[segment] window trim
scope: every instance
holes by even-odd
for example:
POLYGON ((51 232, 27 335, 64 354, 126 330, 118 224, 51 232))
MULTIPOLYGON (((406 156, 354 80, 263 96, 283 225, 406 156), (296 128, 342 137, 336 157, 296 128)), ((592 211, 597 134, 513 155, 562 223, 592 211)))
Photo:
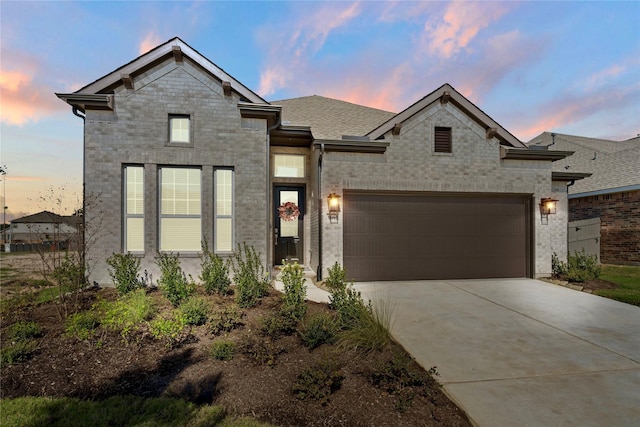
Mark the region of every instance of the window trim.
POLYGON ((235 169, 232 167, 214 167, 213 180, 213 243, 214 253, 228 254, 233 252, 235 245, 235 169), (218 193, 217 186, 218 171, 231 171, 231 215, 226 215, 218 214, 217 207, 217 197, 218 193), (231 246, 230 250, 219 250, 217 246, 217 220, 226 218, 231 219, 231 246))
POLYGON ((123 217, 122 226, 122 248, 124 253, 141 254, 145 254, 145 238, 144 229, 146 225, 145 222, 145 169, 143 164, 123 164, 122 169, 122 219, 123 217), (127 191, 128 178, 127 174, 129 168, 140 168, 142 171, 142 214, 128 214, 127 191), (142 251, 136 250, 129 250, 127 243, 128 237, 127 223, 129 218, 141 218, 143 221, 143 239, 142 244, 143 248, 142 251))
POLYGON ((453 132, 452 127, 438 126, 434 126, 433 131, 433 153, 447 155, 453 154, 452 140, 453 132), (448 140, 445 147, 448 150, 444 151, 441 149, 443 145, 442 140, 443 137, 442 132, 447 132, 446 136, 448 140))
POLYGON ((167 146, 189 147, 193 147, 193 123, 192 114, 179 113, 169 113, 167 125, 168 127, 167 146), (188 135, 189 141, 186 142, 182 141, 172 141, 172 119, 188 119, 189 128, 188 131, 188 135))
POLYGON ((164 253, 177 252, 181 254, 190 254, 201 253, 201 245, 198 250, 173 250, 175 249, 165 250, 162 249, 162 220, 166 218, 184 219, 193 218, 191 219, 198 218, 200 221, 200 237, 199 241, 202 242, 203 236, 203 179, 203 170, 202 166, 196 165, 162 165, 157 168, 158 196, 158 205, 157 214, 158 218, 157 229, 157 238, 158 252, 164 253), (162 174, 164 169, 183 169, 200 170, 200 210, 199 215, 187 214, 163 214, 162 207, 163 202, 162 195, 163 187, 162 174))

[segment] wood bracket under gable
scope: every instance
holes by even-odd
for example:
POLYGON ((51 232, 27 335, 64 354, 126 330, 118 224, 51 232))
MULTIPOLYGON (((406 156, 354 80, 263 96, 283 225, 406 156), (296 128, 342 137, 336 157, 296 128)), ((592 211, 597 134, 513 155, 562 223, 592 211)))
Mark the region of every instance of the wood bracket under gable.
POLYGON ((183 53, 180 47, 181 46, 172 46, 172 53, 175 61, 178 62, 182 62, 183 60, 183 53))
POLYGON ((122 82, 126 89, 134 89, 134 86, 133 79, 130 74, 122 74, 121 77, 122 82))

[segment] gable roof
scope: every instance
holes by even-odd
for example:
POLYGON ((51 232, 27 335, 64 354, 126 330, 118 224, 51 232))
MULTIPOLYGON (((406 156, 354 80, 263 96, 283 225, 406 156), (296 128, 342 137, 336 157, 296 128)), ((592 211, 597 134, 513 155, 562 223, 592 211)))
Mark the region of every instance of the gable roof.
POLYGON ((14 223, 37 224, 35 223, 57 224, 64 223, 68 225, 76 226, 81 222, 82 218, 77 216, 62 216, 49 211, 43 211, 35 214, 25 216, 20 218, 14 219, 10 222, 14 223))
POLYGON ((84 111, 86 106, 90 106, 106 108, 113 108, 113 101, 108 96, 117 87, 125 84, 125 80, 145 71, 162 61, 172 56, 178 61, 182 61, 183 57, 187 57, 209 74, 222 82, 229 82, 231 89, 240 95, 242 100, 258 104, 268 104, 268 102, 245 86, 221 68, 209 60, 178 37, 174 37, 166 42, 80 89, 72 94, 55 94, 61 99, 73 106, 84 111))
POLYGON ((525 144, 496 122, 479 108, 453 88, 450 84, 446 83, 434 91, 366 134, 372 139, 378 139, 388 132, 393 129, 395 125, 403 122, 435 102, 445 103, 450 102, 453 104, 486 130, 491 130, 495 137, 503 144, 518 148, 527 148, 525 144))
POLYGON ((569 193, 572 198, 593 195, 640 189, 640 136, 623 141, 617 141, 545 132, 528 142, 528 146, 548 146, 548 151, 565 150, 575 151, 575 155, 554 163, 552 169, 555 173, 574 172, 584 172, 593 174, 589 178, 582 180, 569 188, 569 193))
POLYGON ((310 126, 314 139, 342 139, 343 135, 361 136, 395 115, 394 113, 322 96, 314 95, 275 101, 271 101, 272 104, 282 106, 282 125, 297 125, 310 126))

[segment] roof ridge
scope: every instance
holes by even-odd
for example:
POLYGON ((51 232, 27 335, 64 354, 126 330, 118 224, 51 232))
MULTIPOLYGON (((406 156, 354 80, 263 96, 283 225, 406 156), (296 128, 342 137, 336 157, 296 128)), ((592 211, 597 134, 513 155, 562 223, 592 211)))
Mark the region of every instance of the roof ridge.
POLYGON ((268 101, 272 104, 276 104, 276 106, 278 102, 283 102, 302 99, 309 98, 319 98, 334 101, 356 106, 361 108, 365 108, 386 113, 396 114, 395 112, 373 107, 368 106, 366 105, 331 97, 321 95, 313 94, 314 95, 309 95, 297 97, 268 101))

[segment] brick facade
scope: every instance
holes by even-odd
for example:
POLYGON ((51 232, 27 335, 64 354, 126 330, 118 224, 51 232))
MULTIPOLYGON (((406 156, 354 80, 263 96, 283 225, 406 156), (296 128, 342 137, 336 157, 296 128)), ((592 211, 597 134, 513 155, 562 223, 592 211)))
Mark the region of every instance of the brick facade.
POLYGON ((623 192, 575 198, 569 199, 569 220, 573 221, 600 217, 601 223, 601 263, 640 263, 640 190, 623 192))

